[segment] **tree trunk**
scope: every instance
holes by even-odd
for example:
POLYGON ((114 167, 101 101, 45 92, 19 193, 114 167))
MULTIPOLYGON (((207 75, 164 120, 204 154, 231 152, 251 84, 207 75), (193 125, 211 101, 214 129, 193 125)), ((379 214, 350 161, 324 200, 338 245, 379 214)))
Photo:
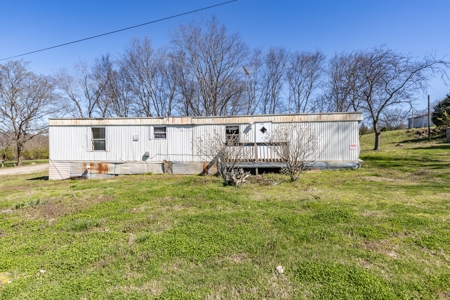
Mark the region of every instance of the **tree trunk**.
POLYGON ((17 166, 22 166, 23 158, 23 151, 24 147, 22 143, 21 142, 17 142, 17 166))
POLYGON ((376 122, 374 122, 373 126, 375 138, 374 149, 372 150, 379 150, 380 146, 380 135, 381 133, 376 122))

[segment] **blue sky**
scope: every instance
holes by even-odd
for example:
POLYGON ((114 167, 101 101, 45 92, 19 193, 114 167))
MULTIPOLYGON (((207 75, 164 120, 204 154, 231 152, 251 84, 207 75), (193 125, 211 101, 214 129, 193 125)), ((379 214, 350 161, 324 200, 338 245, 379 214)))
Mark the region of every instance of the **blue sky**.
MULTIPOLYGON (((284 46, 291 50, 321 50, 329 57, 337 52, 367 49, 382 45, 403 53, 409 53, 416 56, 432 53, 450 60, 450 26, 447 21, 450 8, 450 0, 367 0, 261 1, 240 0, 232 3, 204 11, 200 14, 207 16, 214 14, 225 24, 230 32, 238 32, 251 47, 259 47, 284 46)), ((0 24, 0 59, 115 30, 224 2, 220 0, 209 1, 203 0, 165 0, 89 1, 81 0, 73 1, 27 0, 0 0, 1 19, 0 24)), ((37 73, 48 74, 61 67, 71 68, 80 59, 91 63, 96 57, 107 53, 114 55, 120 53, 131 38, 148 36, 152 41, 155 48, 170 44, 169 30, 181 23, 195 19, 195 14, 182 17, 55 49, 25 56, 24 59, 31 62, 31 69, 37 73)), ((432 101, 442 99, 450 90, 440 79, 434 79, 428 92, 432 101)), ((419 108, 425 107, 425 99, 418 104, 419 108)))

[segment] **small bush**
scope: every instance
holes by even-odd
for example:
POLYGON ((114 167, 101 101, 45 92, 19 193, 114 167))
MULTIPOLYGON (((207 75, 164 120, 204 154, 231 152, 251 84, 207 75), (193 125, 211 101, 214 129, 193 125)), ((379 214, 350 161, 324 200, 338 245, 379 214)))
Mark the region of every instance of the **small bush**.
POLYGON ((12 160, 16 158, 16 156, 13 150, 14 149, 8 148, 2 148, 4 149, 0 149, 0 159, 1 159, 5 158, 5 160, 12 160))
POLYGON ((48 159, 49 157, 49 151, 48 147, 43 147, 45 148, 35 148, 31 150, 32 155, 33 159, 48 159))
POLYGON ((374 132, 373 129, 370 128, 363 123, 362 123, 359 129, 359 134, 360 136, 373 133, 374 132))
POLYGON ((27 150, 25 150, 24 152, 23 150, 23 155, 24 159, 29 160, 34 159, 34 158, 31 152, 27 150))

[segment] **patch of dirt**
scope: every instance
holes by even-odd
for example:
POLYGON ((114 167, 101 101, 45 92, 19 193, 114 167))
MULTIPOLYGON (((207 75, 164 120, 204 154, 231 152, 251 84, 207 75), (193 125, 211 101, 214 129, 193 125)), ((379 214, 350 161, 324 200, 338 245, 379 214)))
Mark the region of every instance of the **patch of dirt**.
POLYGON ((142 293, 148 296, 159 296, 164 291, 163 286, 157 281, 153 280, 145 283, 141 286, 117 286, 112 289, 113 290, 118 290, 126 292, 135 292, 142 293))
POLYGON ((21 191, 30 190, 31 188, 31 187, 24 185, 17 185, 13 186, 6 186, 2 187, 2 190, 5 191, 21 191))
POLYGON ((4 273, 0 273, 0 288, 3 285, 5 285, 9 283, 11 283, 11 273, 7 272, 2 272, 4 273))
POLYGON ((410 179, 413 181, 424 180, 424 179, 428 181, 436 181, 438 180, 434 177, 433 173, 427 170, 421 170, 416 172, 415 172, 410 175, 410 179))
POLYGON ((398 180, 396 179, 388 178, 384 177, 370 176, 364 176, 366 177, 361 177, 362 182, 363 181, 376 182, 398 182, 398 180))
POLYGON ((366 248, 368 250, 377 252, 388 256, 392 258, 396 258, 398 257, 398 253, 396 252, 397 248, 397 247, 390 244, 389 241, 385 240, 382 240, 378 241, 365 241, 362 248, 366 248))
POLYGON ((307 292, 301 285, 290 282, 288 276, 272 274, 268 274, 267 278, 265 278, 265 283, 260 286, 248 287, 244 285, 234 285, 232 286, 227 284, 221 285, 215 285, 210 287, 212 291, 210 294, 206 295, 205 299, 209 300, 218 299, 240 299, 245 298, 249 294, 254 295, 254 299, 292 299, 294 294, 303 294, 303 296, 307 296, 307 292))
POLYGON ((234 263, 241 263, 246 261, 249 260, 248 255, 245 253, 241 253, 237 254, 234 254, 225 258, 225 259, 234 263))
POLYGON ((109 201, 115 197, 110 195, 108 196, 99 196, 95 198, 84 199, 80 201, 80 200, 73 198, 67 201, 68 196, 55 198, 46 199, 42 200, 39 204, 32 206, 26 206, 22 208, 14 209, 14 211, 19 212, 24 215, 27 215, 29 219, 43 218, 47 219, 51 225, 58 217, 64 216, 82 211, 89 207, 91 207, 101 203, 109 201))
POLYGON ((46 164, 36 164, 38 165, 23 166, 19 167, 5 168, 0 168, 0 176, 21 174, 25 174, 39 172, 48 171, 50 165, 46 164))

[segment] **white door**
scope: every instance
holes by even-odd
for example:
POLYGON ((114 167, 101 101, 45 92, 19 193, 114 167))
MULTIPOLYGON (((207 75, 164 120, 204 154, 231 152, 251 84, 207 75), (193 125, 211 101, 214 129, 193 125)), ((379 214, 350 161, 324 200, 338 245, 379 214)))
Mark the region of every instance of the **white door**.
POLYGON ((255 142, 260 143, 264 143, 269 141, 271 132, 272 130, 272 123, 270 122, 266 122, 262 123, 255 123, 255 142))

